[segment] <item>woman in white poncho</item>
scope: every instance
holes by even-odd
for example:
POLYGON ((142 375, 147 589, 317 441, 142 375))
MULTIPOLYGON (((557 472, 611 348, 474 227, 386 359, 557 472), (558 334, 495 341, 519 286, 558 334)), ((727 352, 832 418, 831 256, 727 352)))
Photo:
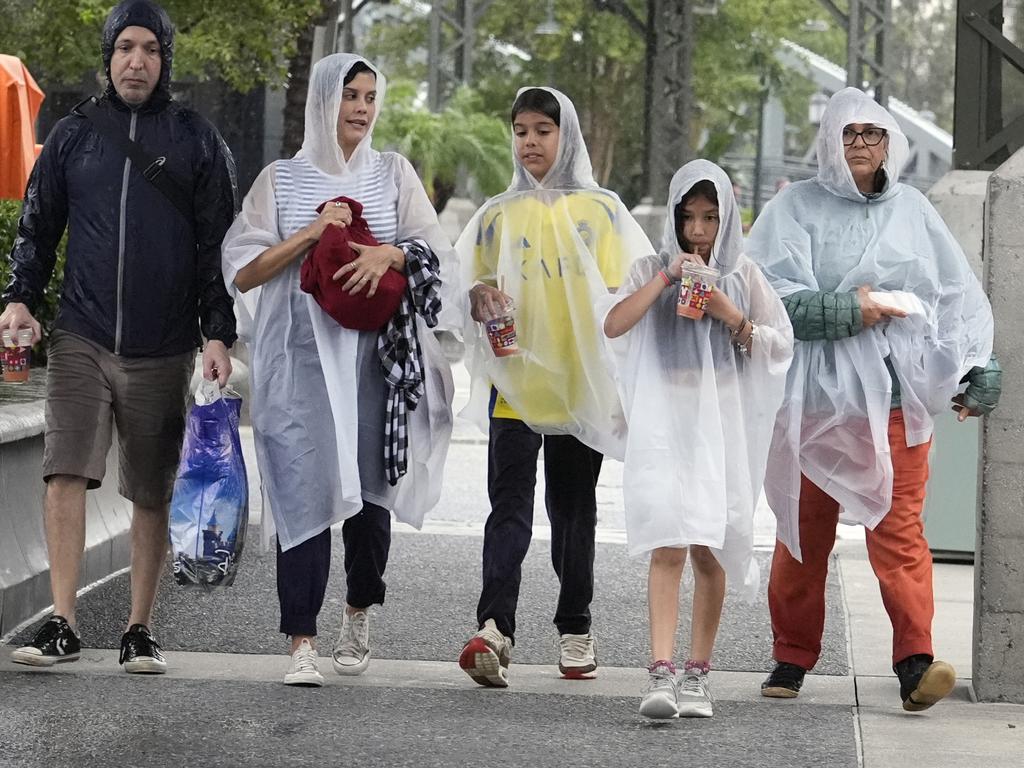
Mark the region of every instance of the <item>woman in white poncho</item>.
POLYGON ((989 304, 962 251, 940 217, 920 192, 899 182, 899 173, 908 155, 908 142, 893 117, 863 92, 849 87, 832 96, 824 113, 817 141, 818 177, 790 185, 768 204, 752 228, 747 250, 781 296, 792 319, 796 341, 785 401, 776 424, 765 483, 766 495, 779 523, 769 588, 776 667, 761 688, 764 695, 791 698, 798 694, 806 672, 818 659, 823 628, 827 566, 839 519, 865 525, 867 550, 893 629, 892 663, 899 678, 904 709, 920 711, 950 692, 956 677, 951 666, 933 659, 931 628, 933 612, 932 564, 922 520, 933 416, 948 408, 953 397, 961 419, 990 411, 998 398, 998 367, 991 358, 993 325, 989 304), (956 394, 965 376, 967 391, 956 394))
POLYGON ((604 453, 622 455, 623 419, 614 383, 607 369, 593 303, 622 282, 630 259, 653 251, 646 237, 615 194, 596 185, 574 105, 564 94, 548 88, 523 88, 512 108, 514 176, 508 191, 486 202, 469 224, 456 245, 470 289, 471 317, 465 333, 472 390, 466 413, 489 434, 488 493, 492 508, 485 529, 482 590, 477 609, 478 633, 465 645, 459 664, 478 684, 506 687, 522 564, 530 543, 538 454, 543 444, 547 509, 552 531, 552 562, 561 585, 554 621, 560 635, 560 671, 567 677, 590 676, 596 668, 591 622, 596 504, 595 489, 604 453), (519 354, 496 358, 478 321, 501 315, 505 298, 512 297, 519 354))
POLYGON ((786 373, 792 354, 792 332, 783 305, 756 266, 743 253, 740 217, 729 177, 713 163, 699 159, 682 167, 671 180, 661 254, 637 260, 604 319, 604 328, 613 350, 628 426, 623 482, 628 546, 631 554, 650 552, 649 596, 652 663, 640 713, 653 718, 713 715, 707 679, 728 578, 749 601, 756 595, 760 573, 752 556, 754 511, 760 492, 774 417, 782 401, 786 373), (681 271, 687 261, 715 268, 720 272, 701 320, 676 316, 681 271), (695 585, 689 654, 679 679, 672 661, 678 616, 679 587, 688 550, 694 572, 695 585))
POLYGON ((454 304, 454 252, 441 231, 433 209, 410 163, 402 155, 373 151, 370 136, 387 88, 384 76, 363 58, 337 53, 315 63, 306 104, 304 143, 294 158, 273 163, 256 180, 223 244, 223 276, 237 298, 240 337, 250 344, 252 384, 251 410, 259 467, 278 535, 277 573, 282 632, 292 638, 292 663, 284 682, 301 685, 322 685, 313 646, 329 573, 332 524, 343 521, 347 594, 341 633, 332 657, 338 674, 361 674, 370 660, 367 607, 384 602, 384 574, 390 543, 390 511, 417 528, 440 495, 441 472, 451 432, 451 375, 439 346, 420 314, 415 317, 415 331, 421 348, 424 392, 417 408, 408 415, 408 472, 395 486, 386 480, 384 451, 385 383, 376 332, 344 329, 300 288, 300 263, 328 226, 347 226, 354 216, 347 205, 327 205, 318 217, 317 206, 340 195, 356 200, 379 246, 358 248, 359 257, 335 276, 347 291, 373 290, 387 269, 405 271, 411 248, 425 243, 441 262, 443 305, 454 304))

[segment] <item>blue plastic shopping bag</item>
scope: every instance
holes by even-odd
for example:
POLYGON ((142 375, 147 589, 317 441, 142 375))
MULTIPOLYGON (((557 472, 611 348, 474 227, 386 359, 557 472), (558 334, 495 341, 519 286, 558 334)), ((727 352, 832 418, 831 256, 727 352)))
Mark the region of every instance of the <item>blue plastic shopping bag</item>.
POLYGON ((240 397, 229 390, 219 390, 216 383, 203 380, 196 394, 196 400, 188 414, 182 451, 170 509, 170 538, 174 576, 178 584, 208 587, 232 585, 243 547, 248 518, 248 484, 239 434, 240 397))

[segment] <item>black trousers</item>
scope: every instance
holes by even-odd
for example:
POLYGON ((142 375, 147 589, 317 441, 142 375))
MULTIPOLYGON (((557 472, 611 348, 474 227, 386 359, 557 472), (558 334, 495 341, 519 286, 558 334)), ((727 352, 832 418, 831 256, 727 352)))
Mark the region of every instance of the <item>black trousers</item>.
MULTIPOLYGON (((331 553, 331 532, 329 528, 318 535, 284 552, 277 545, 277 587, 281 613, 280 631, 286 635, 317 636, 317 617, 322 607, 329 577, 331 553)), ((343 523, 342 531, 345 551, 344 560, 347 584, 346 602, 352 607, 361 608, 383 603, 386 589, 383 577, 388 559, 391 540, 390 514, 386 509, 364 501, 363 510, 343 523)))
POLYGON ((491 418, 489 435, 488 491, 492 509, 486 523, 483 550, 483 585, 477 611, 478 626, 492 618, 502 633, 514 639, 515 617, 521 580, 521 567, 531 541, 538 454, 543 444, 546 488, 545 502, 552 531, 552 563, 561 586, 554 621, 559 633, 585 634, 590 631, 596 520, 596 487, 603 456, 571 436, 537 434, 519 420, 491 418))

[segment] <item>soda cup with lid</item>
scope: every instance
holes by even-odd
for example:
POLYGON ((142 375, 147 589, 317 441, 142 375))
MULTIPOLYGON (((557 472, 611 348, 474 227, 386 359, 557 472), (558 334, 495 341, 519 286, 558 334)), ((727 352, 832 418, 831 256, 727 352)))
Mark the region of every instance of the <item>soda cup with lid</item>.
POLYGON ((493 352, 496 357, 505 357, 519 354, 515 321, 515 306, 512 298, 506 298, 503 304, 501 315, 487 319, 484 323, 487 336, 493 352))
POLYGON ((677 315, 697 320, 702 318, 720 273, 717 269, 704 265, 689 263, 683 263, 681 271, 681 280, 677 306, 677 315))
POLYGON ((29 379, 31 350, 33 335, 32 328, 22 328, 15 332, 7 329, 2 332, 3 379, 4 383, 23 383, 29 379))

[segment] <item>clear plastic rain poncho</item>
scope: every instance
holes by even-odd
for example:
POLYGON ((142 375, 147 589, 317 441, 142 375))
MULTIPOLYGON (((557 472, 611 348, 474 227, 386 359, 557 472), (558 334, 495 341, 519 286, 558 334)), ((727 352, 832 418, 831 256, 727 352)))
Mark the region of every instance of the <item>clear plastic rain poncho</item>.
POLYGON ((360 511, 365 500, 393 510, 398 519, 418 527, 440 496, 442 472, 452 427, 451 402, 453 390, 450 368, 431 329, 418 316, 416 329, 423 355, 425 394, 409 418, 409 469, 396 488, 388 484, 383 471, 384 411, 384 379, 376 348, 377 333, 346 330, 323 312, 311 295, 300 291, 300 258, 267 283, 242 295, 232 284, 238 272, 268 248, 285 240, 317 217, 316 206, 342 194, 363 203, 363 214, 379 242, 392 243, 411 238, 423 238, 439 257, 443 279, 442 300, 449 308, 442 312, 439 328, 452 327, 449 317, 461 318, 454 253, 440 227, 433 208, 409 161, 395 153, 379 153, 371 147, 372 124, 347 162, 337 142, 337 124, 345 74, 357 62, 366 63, 376 73, 377 117, 387 88, 384 76, 361 57, 338 53, 316 62, 310 79, 303 146, 293 159, 277 161, 258 176, 223 244, 224 279, 236 298, 240 337, 251 346, 251 409, 259 466, 283 550, 294 546, 360 511))
POLYGON ((706 314, 700 321, 676 316, 677 287, 666 288, 638 324, 620 337, 606 340, 614 355, 617 376, 628 423, 623 485, 628 548, 634 556, 660 547, 708 545, 725 570, 730 583, 748 599, 756 597, 760 573, 752 557, 754 511, 760 495, 775 415, 781 404, 793 346, 791 325, 781 301, 753 262, 744 255, 740 215, 729 178, 717 165, 698 159, 683 166, 671 180, 661 254, 637 260, 616 296, 604 300, 607 310, 651 281, 682 249, 677 239, 676 207, 695 183, 710 179, 717 191, 720 225, 708 264, 722 271, 714 289, 724 292, 756 327, 749 358, 733 346, 727 326, 706 314))
POLYGON ((574 104, 558 90, 543 88, 555 96, 560 106, 560 139, 555 162, 539 182, 520 162, 513 141, 514 176, 507 191, 487 201, 470 221, 456 245, 467 287, 479 282, 502 288, 515 301, 515 323, 520 354, 499 359, 493 354, 481 323, 468 320, 465 332, 467 366, 473 378, 470 403, 462 413, 487 431, 488 401, 493 386, 504 415, 520 419, 540 434, 570 434, 599 452, 621 458, 624 444, 624 421, 594 308, 597 301, 622 283, 631 260, 654 252, 645 234, 616 195, 596 184, 574 104))
POLYGON ((778 416, 765 485, 766 495, 778 519, 778 538, 800 559, 798 508, 801 472, 841 504, 844 521, 875 527, 891 507, 893 474, 887 435, 892 383, 884 360, 888 357, 899 380, 908 446, 920 445, 931 438, 934 414, 947 410, 964 374, 976 365, 985 366, 991 355, 993 323, 990 305, 962 250, 934 208, 920 192, 899 182, 899 173, 908 155, 908 142, 891 115, 861 91, 848 87, 832 96, 823 116, 817 143, 818 178, 790 185, 767 205, 750 232, 747 250, 783 298, 799 291, 852 292, 865 283, 875 291, 913 293, 924 309, 904 318, 892 318, 838 341, 797 341, 788 381, 786 402, 778 416), (868 197, 858 191, 845 157, 841 136, 844 126, 854 123, 873 124, 888 131, 888 152, 883 166, 886 182, 882 193, 868 197))

